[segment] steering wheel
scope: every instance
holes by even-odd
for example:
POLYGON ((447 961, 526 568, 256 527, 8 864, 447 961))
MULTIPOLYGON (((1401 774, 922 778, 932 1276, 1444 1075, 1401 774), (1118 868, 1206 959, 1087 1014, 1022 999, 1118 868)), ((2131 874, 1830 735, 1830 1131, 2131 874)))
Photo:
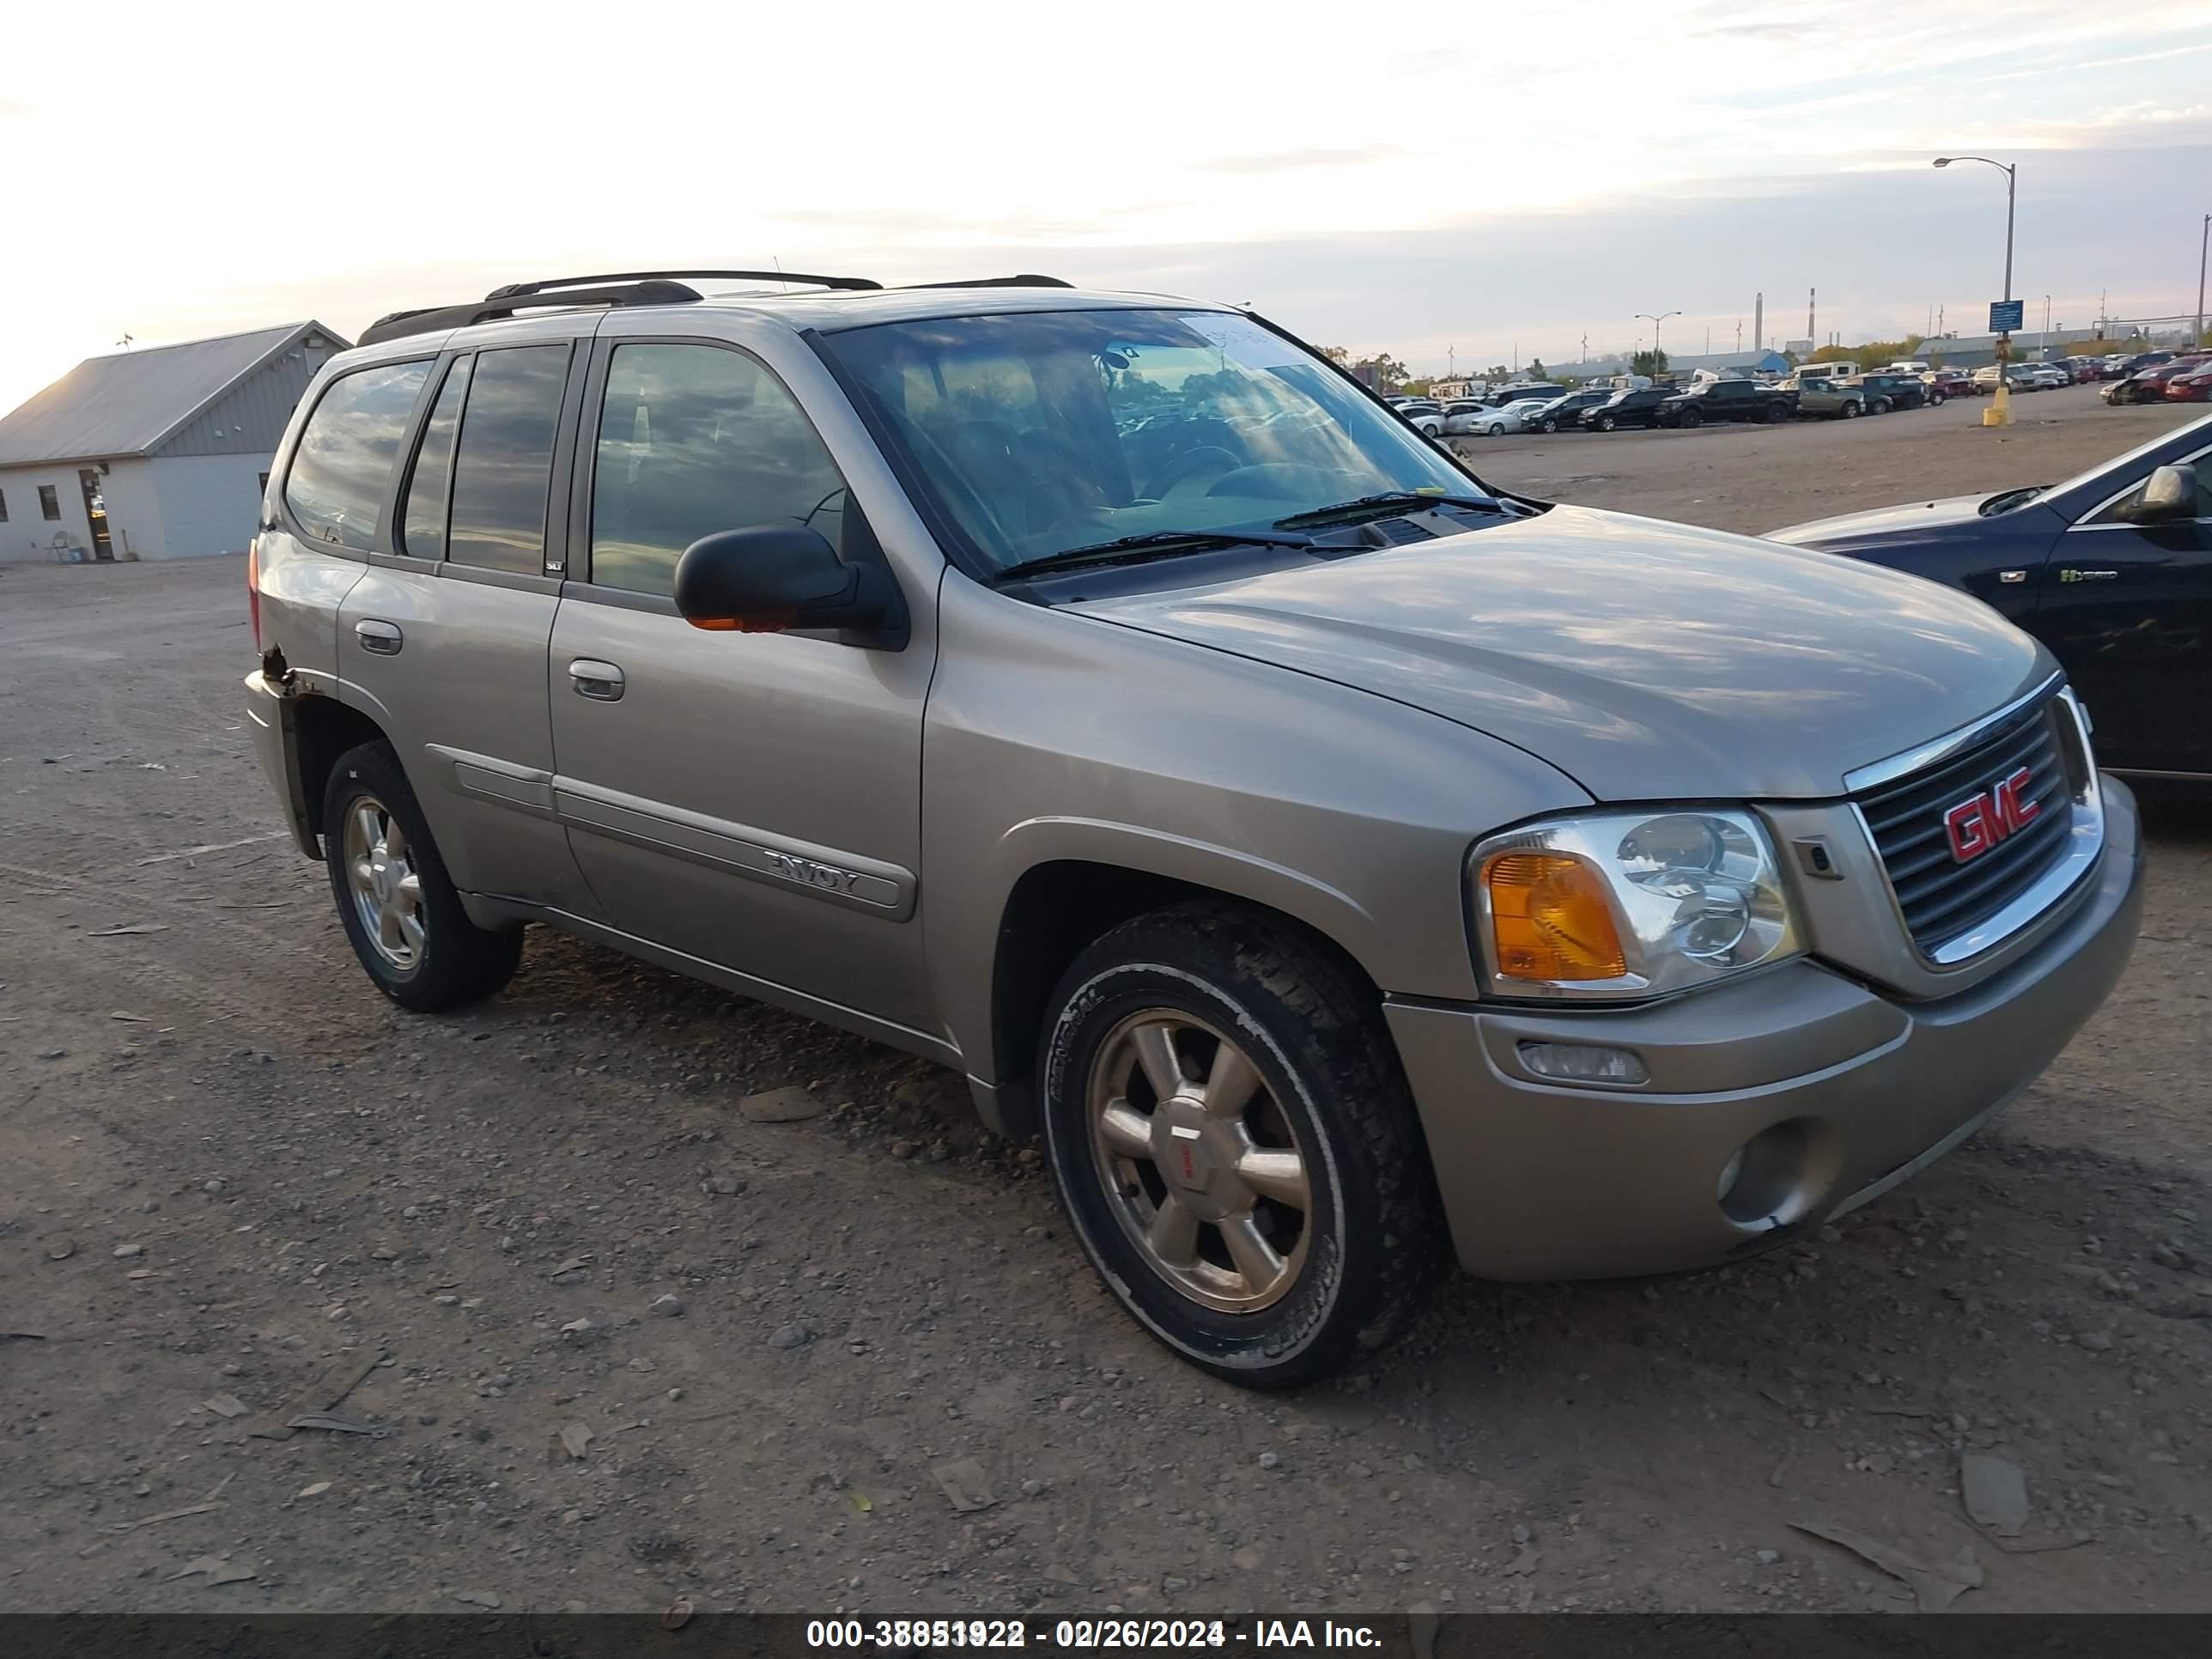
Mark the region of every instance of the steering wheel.
POLYGON ((1176 486, 1203 471, 1217 477, 1243 467, 1246 464, 1227 449, 1216 446, 1205 446, 1188 450, 1173 458, 1142 487, 1141 496, 1150 500, 1164 499, 1176 486))

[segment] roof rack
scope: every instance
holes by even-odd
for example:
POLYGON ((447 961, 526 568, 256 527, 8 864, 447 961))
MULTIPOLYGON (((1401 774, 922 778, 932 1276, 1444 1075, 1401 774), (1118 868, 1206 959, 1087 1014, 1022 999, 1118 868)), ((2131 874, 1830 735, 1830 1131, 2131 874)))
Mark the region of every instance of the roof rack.
POLYGON ((1074 284, 1053 276, 1036 274, 1018 274, 1011 276, 948 281, 905 285, 914 289, 981 288, 997 287, 1025 287, 1072 289, 1074 284))
POLYGON ((673 277, 794 282, 843 289, 877 289, 882 286, 870 279, 750 270, 696 270, 692 271, 618 273, 504 285, 478 301, 395 312, 381 318, 362 333, 358 343, 362 345, 509 318, 526 309, 601 305, 614 307, 681 303, 701 300, 701 292, 673 277))
POLYGON ((791 283, 846 290, 880 290, 882 283, 866 277, 817 275, 777 270, 668 270, 594 275, 501 286, 486 296, 488 301, 540 294, 549 290, 581 286, 677 278, 737 279, 791 283))

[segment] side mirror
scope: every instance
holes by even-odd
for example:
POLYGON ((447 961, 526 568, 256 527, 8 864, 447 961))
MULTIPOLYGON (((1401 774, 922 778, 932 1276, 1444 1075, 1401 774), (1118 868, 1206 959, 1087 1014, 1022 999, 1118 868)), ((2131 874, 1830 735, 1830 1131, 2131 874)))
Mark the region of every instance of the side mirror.
POLYGON ((2118 515, 2132 524, 2148 525, 2194 518, 2197 512, 2197 483, 2195 468, 2188 465, 2165 465, 2154 469, 2134 501, 2128 503, 2118 515))
POLYGON ((688 546, 677 564, 672 594, 678 611, 693 627, 714 630, 776 632, 794 629, 836 629, 886 634, 896 625, 903 644, 903 620, 895 583, 881 566, 844 563, 824 536, 810 527, 786 523, 737 529, 710 534, 688 546))

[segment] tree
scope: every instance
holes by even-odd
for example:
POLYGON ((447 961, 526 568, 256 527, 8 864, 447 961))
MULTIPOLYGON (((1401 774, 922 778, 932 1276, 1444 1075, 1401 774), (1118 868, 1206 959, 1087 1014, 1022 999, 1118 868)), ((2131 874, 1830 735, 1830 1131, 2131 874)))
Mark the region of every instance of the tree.
POLYGON ((1541 380, 1547 378, 1547 372, 1540 358, 1533 358, 1530 365, 1529 373, 1533 379, 1541 380))
POLYGON ((1506 365, 1500 363, 1492 366, 1483 372, 1482 379, 1494 382, 1502 382, 1510 378, 1511 370, 1506 365))
POLYGON ((1663 349, 1638 349, 1631 359, 1631 368, 1633 373, 1648 377, 1655 376, 1666 371, 1669 360, 1663 349))
POLYGON ((1329 346, 1323 349, 1322 354, 1328 360, 1341 368, 1349 367, 1351 360, 1348 349, 1341 346, 1329 346))
POLYGON ((1399 390, 1410 395, 1425 397, 1430 395, 1431 382, 1428 378, 1409 380, 1402 383, 1399 390))
POLYGON ((1395 391, 1407 377, 1408 371, 1406 365, 1392 357, 1386 352, 1361 361, 1353 366, 1355 371, 1378 392, 1389 392, 1395 391))

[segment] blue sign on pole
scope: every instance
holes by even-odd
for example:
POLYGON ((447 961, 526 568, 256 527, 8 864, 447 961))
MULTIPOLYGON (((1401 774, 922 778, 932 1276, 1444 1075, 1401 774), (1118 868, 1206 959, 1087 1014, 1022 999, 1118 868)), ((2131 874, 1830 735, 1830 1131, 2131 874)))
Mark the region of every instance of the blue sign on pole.
POLYGON ((2019 330, 2023 326, 2024 313, 2024 300, 2013 300, 1990 302, 1989 327, 1992 333, 2003 333, 2019 330))

